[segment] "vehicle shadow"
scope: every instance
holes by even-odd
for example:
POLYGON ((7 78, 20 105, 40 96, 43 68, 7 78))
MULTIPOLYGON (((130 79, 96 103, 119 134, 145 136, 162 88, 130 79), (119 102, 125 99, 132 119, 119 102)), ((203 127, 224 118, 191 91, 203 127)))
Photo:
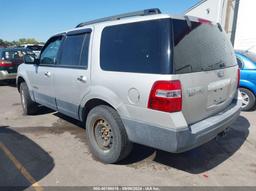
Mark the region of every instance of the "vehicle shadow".
POLYGON ((129 157, 118 164, 122 165, 127 165, 137 163, 153 155, 152 161, 164 165, 168 167, 174 168, 193 174, 197 174, 205 172, 217 166, 222 163, 234 154, 243 144, 248 136, 250 124, 248 120, 244 117, 240 116, 236 122, 232 125, 230 130, 226 136, 217 140, 213 140, 199 147, 189 151, 182 153, 178 154, 174 154, 158 150, 153 149, 143 146, 139 145, 135 145, 134 149, 129 157))
MULTIPOLYGON (((139 166, 143 161, 152 162, 172 168, 174 168, 193 174, 199 174, 205 172, 214 168, 222 163, 232 156, 243 144, 248 136, 250 124, 248 120, 244 117, 240 116, 231 126, 230 130, 225 137, 213 140, 199 147, 189 151, 182 153, 178 154, 170 153, 158 150, 138 144, 134 144, 134 147, 130 155, 125 159, 119 162, 117 165, 126 165, 139 166)), ((65 121, 74 128, 75 127, 80 128, 84 128, 84 124, 79 121, 66 116, 58 112, 53 114, 65 121)))
MULTIPOLYGON (((49 114, 53 113, 53 114, 57 112, 49 108, 42 105, 38 105, 37 110, 35 114, 31 114, 31 116, 37 116, 49 114)), ((21 106, 21 103, 20 104, 21 106)))
POLYGON ((12 130, 6 126, 0 126, 0 189, 5 188, 8 190, 23 190, 29 187, 36 182, 40 180, 50 173, 55 166, 53 158, 47 152, 34 142, 27 137, 18 133, 18 132, 12 130))
MULTIPOLYGON (((250 110, 246 112, 253 112, 256 111, 256 103, 253 108, 250 110)), ((243 111, 245 112, 247 111, 243 111)))
POLYGON ((63 120, 74 125, 76 127, 84 129, 85 127, 84 123, 83 123, 80 121, 73 118, 67 116, 61 113, 57 112, 53 114, 57 117, 58 117, 63 120))
POLYGON ((15 79, 13 80, 0 80, 0 86, 5 86, 16 87, 16 80, 15 79))
POLYGON ((34 116, 43 115, 57 112, 53 110, 44 106, 40 105, 39 104, 36 114, 34 114, 34 116))

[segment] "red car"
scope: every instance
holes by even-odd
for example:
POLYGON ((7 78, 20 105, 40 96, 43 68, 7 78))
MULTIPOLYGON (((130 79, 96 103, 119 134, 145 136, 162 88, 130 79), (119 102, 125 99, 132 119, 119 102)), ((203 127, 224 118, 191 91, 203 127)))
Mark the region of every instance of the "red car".
POLYGON ((20 64, 23 63, 24 57, 24 55, 29 54, 33 55, 35 54, 31 51, 27 49, 21 48, 1 48, 0 51, 0 80, 15 79, 16 77, 17 69, 20 64))

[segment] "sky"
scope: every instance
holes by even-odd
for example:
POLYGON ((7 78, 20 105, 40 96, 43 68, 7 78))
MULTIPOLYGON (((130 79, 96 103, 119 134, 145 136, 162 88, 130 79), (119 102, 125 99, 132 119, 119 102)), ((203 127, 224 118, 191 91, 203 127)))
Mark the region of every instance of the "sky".
POLYGON ((163 13, 178 14, 182 13, 200 0, 1 0, 0 5, 0 39, 9 40, 7 41, 17 40, 20 38, 34 38, 39 41, 45 41, 54 34, 74 27, 78 24, 82 22, 99 18, 128 12, 141 10, 149 8, 159 8, 163 13))

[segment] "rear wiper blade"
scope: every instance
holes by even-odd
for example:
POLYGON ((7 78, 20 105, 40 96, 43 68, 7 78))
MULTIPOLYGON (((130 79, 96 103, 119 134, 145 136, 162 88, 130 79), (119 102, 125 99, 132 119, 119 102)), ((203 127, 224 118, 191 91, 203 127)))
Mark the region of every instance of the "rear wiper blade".
POLYGON ((184 69, 188 67, 190 67, 190 68, 192 72, 192 67, 189 63, 188 65, 186 65, 177 69, 176 68, 176 72, 184 69))
POLYGON ((222 60, 218 62, 207 66, 202 68, 202 69, 207 71, 207 70, 215 68, 217 65, 219 70, 220 69, 227 67, 226 66, 226 65, 222 60))

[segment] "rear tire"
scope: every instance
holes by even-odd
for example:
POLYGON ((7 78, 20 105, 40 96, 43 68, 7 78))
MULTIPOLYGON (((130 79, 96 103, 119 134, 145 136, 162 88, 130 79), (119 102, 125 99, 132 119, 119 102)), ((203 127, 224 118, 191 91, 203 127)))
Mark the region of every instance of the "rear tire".
POLYGON ((117 112, 112 108, 105 105, 101 105, 94 108, 90 111, 86 120, 86 131, 87 139, 89 143, 90 149, 93 155, 102 162, 110 164, 112 163, 116 163, 129 155, 132 149, 133 144, 129 140, 124 126, 117 112))
POLYGON ((36 103, 31 99, 27 85, 25 82, 22 82, 20 85, 20 93, 21 103, 23 111, 23 114, 26 115, 31 115, 36 114, 37 110, 38 110, 38 106, 37 103, 36 103))
POLYGON ((240 88, 240 90, 242 97, 242 106, 241 110, 244 111, 249 111, 254 107, 255 103, 255 95, 249 90, 245 88, 240 88))

